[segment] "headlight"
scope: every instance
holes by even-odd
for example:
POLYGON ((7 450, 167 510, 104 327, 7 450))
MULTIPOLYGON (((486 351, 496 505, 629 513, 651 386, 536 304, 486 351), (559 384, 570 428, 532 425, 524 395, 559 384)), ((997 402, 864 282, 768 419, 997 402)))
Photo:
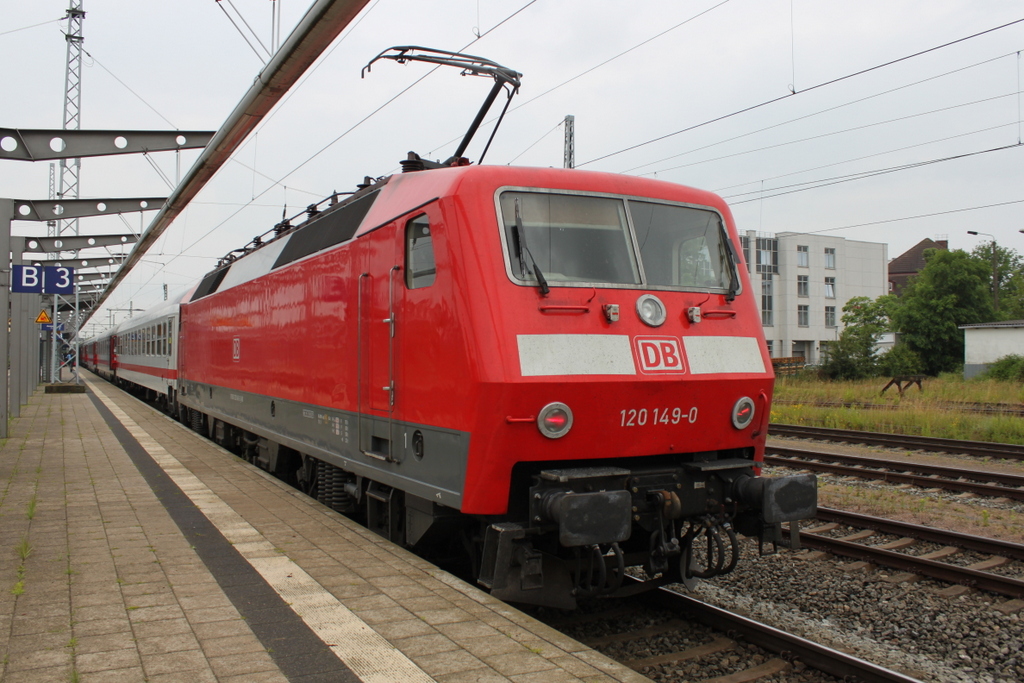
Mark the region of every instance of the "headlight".
POLYGON ((743 429, 750 425, 755 415, 755 405, 753 400, 748 397, 743 397, 735 403, 732 413, 732 422, 735 428, 739 429, 743 429))
POLYGON ((573 421, 573 417, 571 409, 563 403, 555 402, 547 405, 540 412, 537 419, 537 424, 541 433, 548 438, 555 439, 564 436, 571 428, 573 421))
POLYGON ((638 298, 636 306, 638 315, 643 322, 648 325, 654 327, 660 326, 666 321, 667 315, 666 308, 659 298, 651 294, 645 294, 638 298))

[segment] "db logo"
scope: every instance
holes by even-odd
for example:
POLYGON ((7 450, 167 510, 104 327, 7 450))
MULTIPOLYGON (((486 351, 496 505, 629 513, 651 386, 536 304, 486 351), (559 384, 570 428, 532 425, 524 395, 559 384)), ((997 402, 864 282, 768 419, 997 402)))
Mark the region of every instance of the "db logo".
POLYGON ((233 360, 236 362, 240 361, 240 338, 238 337, 233 338, 232 349, 233 360))
POLYGON ((681 351, 679 339, 672 337, 634 337, 634 344, 642 373, 685 373, 686 371, 681 351))

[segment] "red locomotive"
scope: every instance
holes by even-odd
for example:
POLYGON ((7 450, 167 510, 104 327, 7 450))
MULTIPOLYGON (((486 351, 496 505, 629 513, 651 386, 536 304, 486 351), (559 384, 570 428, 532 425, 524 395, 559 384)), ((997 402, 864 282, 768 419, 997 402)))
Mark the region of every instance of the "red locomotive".
POLYGON ((85 362, 105 375, 149 390, 185 421, 265 470, 292 481, 330 507, 362 516, 369 527, 397 543, 442 555, 456 548, 469 548, 477 580, 503 600, 572 607, 577 597, 621 591, 625 567, 640 565, 656 583, 727 573, 739 559, 736 532, 776 541, 781 523, 814 516, 817 484, 812 474, 762 479, 759 475, 774 379, 753 291, 737 250, 737 233, 725 202, 713 194, 656 180, 583 171, 430 163, 411 154, 403 173, 371 182, 343 201, 311 207, 302 225, 284 224, 224 262, 179 302, 156 315, 127 322, 86 348, 85 362))

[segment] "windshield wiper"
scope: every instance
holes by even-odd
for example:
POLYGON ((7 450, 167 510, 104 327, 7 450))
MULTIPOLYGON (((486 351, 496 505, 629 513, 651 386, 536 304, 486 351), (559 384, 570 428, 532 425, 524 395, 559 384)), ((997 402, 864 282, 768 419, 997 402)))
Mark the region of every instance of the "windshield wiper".
POLYGON ((739 287, 737 270, 739 262, 739 257, 731 240, 727 232, 724 234, 726 246, 726 253, 729 270, 729 286, 726 297, 726 302, 731 302, 735 299, 739 287))
POLYGON ((548 284, 535 259, 526 244, 525 231, 522 222, 520 207, 520 199, 517 197, 514 202, 514 210, 517 248, 520 265, 520 273, 522 278, 526 280, 527 269, 525 256, 529 256, 533 266, 532 271, 536 277, 542 296, 547 296, 550 291, 548 284))

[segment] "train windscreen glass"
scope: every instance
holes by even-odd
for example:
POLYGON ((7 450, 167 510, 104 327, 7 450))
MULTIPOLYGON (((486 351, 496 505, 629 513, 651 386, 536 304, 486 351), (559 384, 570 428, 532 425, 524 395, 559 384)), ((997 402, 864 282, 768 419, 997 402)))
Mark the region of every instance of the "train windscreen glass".
POLYGON ((711 211, 682 206, 630 200, 629 207, 639 247, 647 285, 685 288, 712 289, 728 288, 732 275, 725 239, 725 234, 719 215, 711 211))
POLYGON ((507 191, 500 194, 501 213, 513 277, 527 283, 638 285, 659 288, 730 290, 737 279, 728 247, 727 237, 719 214, 711 210, 640 200, 541 192, 507 191), (630 233, 630 221, 635 232, 635 242, 630 233))
POLYGON ((640 284, 640 277, 626 219, 624 202, 617 199, 549 193, 503 192, 500 199, 506 237, 514 274, 518 279, 537 282, 537 268, 548 283, 571 282, 622 284, 640 284))

